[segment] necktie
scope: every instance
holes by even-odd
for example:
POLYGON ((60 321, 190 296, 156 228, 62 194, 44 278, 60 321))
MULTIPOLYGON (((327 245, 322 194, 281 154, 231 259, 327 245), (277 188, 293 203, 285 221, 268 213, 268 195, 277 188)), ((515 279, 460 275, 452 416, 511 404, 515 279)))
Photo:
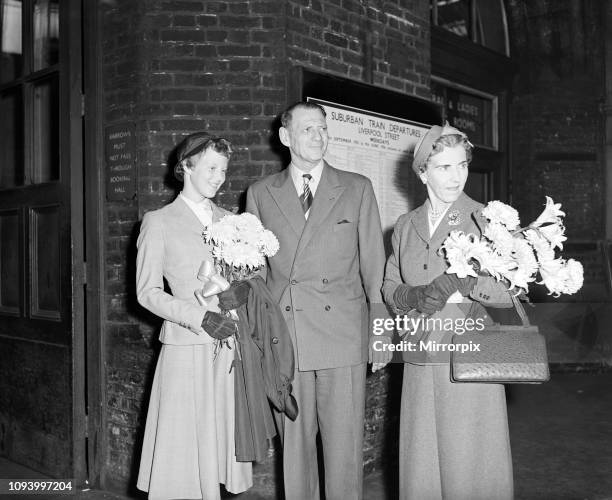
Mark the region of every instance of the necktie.
POLYGON ((311 174, 304 174, 303 177, 304 182, 303 183, 303 191, 300 196, 300 200, 304 213, 306 214, 310 208, 313 200, 312 192, 310 190, 309 183, 312 178, 311 174))

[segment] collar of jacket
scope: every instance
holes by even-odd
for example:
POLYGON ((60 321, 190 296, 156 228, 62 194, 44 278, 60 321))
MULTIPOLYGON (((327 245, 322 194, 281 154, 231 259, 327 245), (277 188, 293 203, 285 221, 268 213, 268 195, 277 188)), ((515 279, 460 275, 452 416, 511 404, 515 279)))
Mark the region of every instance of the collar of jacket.
MULTIPOLYGON (((203 230, 204 227, 199 219, 180 196, 179 196, 168 206, 170 210, 175 211, 177 215, 188 218, 190 220, 189 225, 203 230)), ((212 211, 212 223, 216 222, 227 213, 210 200, 212 211)))
POLYGON ((268 187, 270 193, 283 214, 287 219, 297 238, 300 238, 300 246, 305 245, 316 230, 326 218, 345 188, 342 184, 337 170, 324 161, 324 166, 316 193, 313 200, 308 219, 305 218, 288 168, 284 169, 268 187))
POLYGON ((451 230, 461 230, 466 222, 475 220, 472 213, 480 211, 482 205, 472 199, 463 192, 462 192, 458 199, 451 205, 432 236, 430 236, 429 232, 428 211, 426 202, 414 210, 411 220, 416 232, 423 241, 433 246, 439 241, 440 245, 451 230), (461 222, 453 225, 450 224, 450 216, 453 212, 457 214, 461 222))

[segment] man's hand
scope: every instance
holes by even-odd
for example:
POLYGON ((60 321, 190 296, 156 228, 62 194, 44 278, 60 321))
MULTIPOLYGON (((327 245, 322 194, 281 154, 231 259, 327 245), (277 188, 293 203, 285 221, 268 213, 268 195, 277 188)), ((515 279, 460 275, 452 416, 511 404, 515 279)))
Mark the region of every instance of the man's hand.
POLYGON ((231 283, 230 288, 218 294, 217 295, 219 302, 219 308, 226 311, 236 309, 247 302, 250 289, 247 281, 235 281, 231 283))
POLYGON ((205 314, 201 325, 208 335, 218 340, 222 340, 236 333, 238 325, 234 320, 227 318, 217 312, 207 311, 205 314))
POLYGON ((392 351, 388 349, 388 346, 392 344, 392 337, 385 335, 371 335, 369 341, 369 361, 372 365, 372 371, 373 373, 385 367, 391 360, 393 355, 392 351))

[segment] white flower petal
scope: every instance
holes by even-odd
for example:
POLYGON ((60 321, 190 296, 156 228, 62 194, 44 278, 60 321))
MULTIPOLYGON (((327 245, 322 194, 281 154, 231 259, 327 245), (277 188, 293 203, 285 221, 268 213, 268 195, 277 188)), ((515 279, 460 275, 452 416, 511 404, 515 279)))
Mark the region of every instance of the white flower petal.
POLYGON ((520 221, 518 213, 514 208, 499 201, 495 200, 490 202, 483 208, 482 212, 483 216, 493 223, 497 223, 501 224, 511 231, 516 229, 520 226, 520 221))
POLYGON ((544 224, 549 223, 560 223, 562 217, 566 215, 561 209, 561 204, 559 203, 555 204, 551 197, 546 196, 546 203, 545 207, 543 211, 540 216, 530 225, 534 227, 538 227, 544 224))

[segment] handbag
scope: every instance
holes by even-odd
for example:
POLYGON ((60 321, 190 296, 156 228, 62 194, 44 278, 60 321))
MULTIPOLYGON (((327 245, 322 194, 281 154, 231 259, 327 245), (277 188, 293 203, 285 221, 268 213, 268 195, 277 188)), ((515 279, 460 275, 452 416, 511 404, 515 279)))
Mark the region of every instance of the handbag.
POLYGON ((522 325, 510 325, 494 324, 478 330, 453 335, 451 351, 451 381, 462 383, 474 382, 484 383, 533 384, 548 381, 550 377, 545 340, 537 326, 531 325, 522 305, 516 297, 512 296, 514 306, 521 320, 522 325))

